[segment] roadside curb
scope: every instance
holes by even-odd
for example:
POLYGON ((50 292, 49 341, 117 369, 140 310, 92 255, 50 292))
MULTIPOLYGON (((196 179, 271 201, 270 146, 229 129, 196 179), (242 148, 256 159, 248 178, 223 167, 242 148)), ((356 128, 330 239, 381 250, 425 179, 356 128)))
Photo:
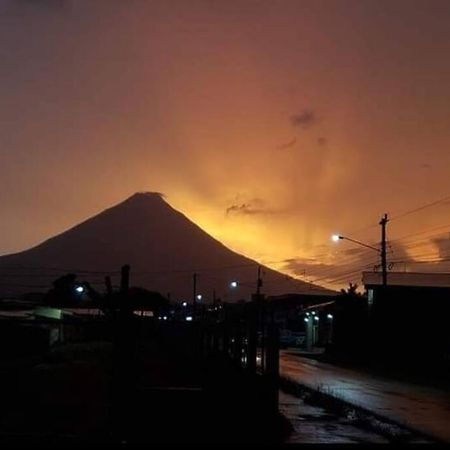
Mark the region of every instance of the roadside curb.
MULTIPOLYGON (((355 412, 357 419, 366 424, 372 419, 388 426, 396 427, 409 433, 414 436, 425 439, 431 443, 444 444, 449 444, 445 440, 425 432, 412 426, 374 412, 368 409, 332 394, 333 393, 321 391, 320 386, 316 388, 301 383, 285 375, 280 375, 279 382, 280 388, 299 398, 307 396, 315 398, 318 403, 322 406, 337 411, 341 414, 345 414, 345 412, 351 410, 355 412)), ((390 435, 391 439, 395 440, 395 435, 390 435)), ((379 434, 383 434, 382 430, 378 430, 379 434)))

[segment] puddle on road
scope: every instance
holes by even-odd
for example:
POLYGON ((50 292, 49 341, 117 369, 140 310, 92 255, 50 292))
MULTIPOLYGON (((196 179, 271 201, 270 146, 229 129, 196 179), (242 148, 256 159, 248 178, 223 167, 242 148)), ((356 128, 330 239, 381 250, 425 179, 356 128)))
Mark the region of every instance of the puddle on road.
MULTIPOLYGON (((382 423, 373 419, 379 425, 374 429, 362 428, 358 423, 349 416, 345 417, 334 414, 321 407, 311 405, 306 403, 300 398, 287 393, 280 390, 279 399, 279 405, 280 411, 291 423, 293 429, 289 436, 286 438, 285 443, 337 444, 358 443, 363 444, 392 443, 393 441, 376 431, 383 429, 391 429, 391 434, 395 434, 394 426, 382 423)), ((430 443, 429 440, 414 436, 407 431, 403 438, 408 443, 430 443)))
POLYGON ((373 432, 362 430, 351 423, 348 419, 331 414, 322 408, 306 404, 302 399, 293 396, 284 392, 280 391, 280 411, 292 424, 293 430, 284 443, 305 443, 320 444, 325 443, 336 444, 359 443, 389 443, 389 440, 373 432))

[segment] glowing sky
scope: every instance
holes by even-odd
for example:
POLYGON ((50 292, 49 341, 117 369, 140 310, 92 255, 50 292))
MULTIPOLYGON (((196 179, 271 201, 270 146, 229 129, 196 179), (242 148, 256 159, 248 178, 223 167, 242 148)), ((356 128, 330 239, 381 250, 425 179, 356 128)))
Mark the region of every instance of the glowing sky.
MULTIPOLYGON (((24 249, 120 201, 136 191, 163 191, 170 203, 231 248, 278 268, 317 279, 329 274, 347 284, 345 273, 378 258, 341 242, 337 251, 328 240, 332 232, 353 233, 356 238, 375 243, 378 238, 378 227, 356 232, 378 221, 383 212, 397 214, 450 194, 450 2, 446 0, 309 0, 225 1, 163 0, 0 0, 0 254, 24 249)), ((432 209, 389 224, 393 238, 450 223, 449 205, 444 203, 432 209)), ((442 255, 445 241, 424 243, 424 248, 397 249, 397 255, 442 255)))

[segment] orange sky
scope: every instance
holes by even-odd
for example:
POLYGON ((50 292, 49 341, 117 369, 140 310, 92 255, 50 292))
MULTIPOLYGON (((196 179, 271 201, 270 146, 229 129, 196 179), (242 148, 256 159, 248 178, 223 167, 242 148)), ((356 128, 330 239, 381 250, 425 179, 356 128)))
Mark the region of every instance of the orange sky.
MULTIPOLYGON (((450 166, 450 60, 449 1, 384 0, 238 1, 192 1, 44 0, 40 2, 0 0, 0 173, 0 254, 25 249, 138 191, 161 191, 170 203, 231 248, 276 267, 319 279, 337 286, 359 278, 359 274, 345 275, 377 260, 377 254, 357 252, 350 243, 341 242, 338 249, 329 242, 331 232, 349 234, 376 222, 385 211, 394 215, 450 194, 449 170, 450 166), (288 259, 296 260, 288 267, 279 261, 288 259)), ((450 223, 449 206, 444 204, 390 223, 391 238, 450 223)), ((420 247, 397 248, 398 255, 438 255, 444 244, 427 242, 420 247)), ((351 236, 373 243, 378 239, 377 226, 351 236)))

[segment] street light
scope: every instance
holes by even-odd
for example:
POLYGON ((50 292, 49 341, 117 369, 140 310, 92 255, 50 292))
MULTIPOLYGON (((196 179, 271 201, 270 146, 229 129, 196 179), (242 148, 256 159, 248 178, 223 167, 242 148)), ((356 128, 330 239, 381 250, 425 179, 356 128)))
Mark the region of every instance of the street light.
POLYGON ((200 301, 202 300, 202 295, 200 294, 199 293, 196 297, 197 300, 200 301))
POLYGON ((232 289, 237 288, 239 284, 238 281, 234 281, 236 280, 230 282, 230 286, 232 289))
POLYGON ((329 345, 332 341, 333 333, 333 314, 328 313, 327 315, 328 323, 328 343, 329 345))
POLYGON ((75 286, 74 290, 79 301, 82 301, 83 297, 83 295, 86 289, 85 288, 83 285, 80 284, 75 286))
POLYGON ((331 238, 333 242, 337 242, 340 240, 347 240, 354 243, 359 245, 373 250, 379 253, 382 251, 380 249, 362 242, 349 237, 336 234, 333 234, 331 238))
POLYGON ((382 277, 382 282, 383 288, 387 288, 387 261, 386 246, 387 242, 386 235, 386 226, 389 221, 388 214, 384 214, 379 223, 381 227, 381 238, 380 249, 348 237, 337 234, 333 234, 331 238, 333 242, 337 242, 342 239, 345 239, 350 241, 361 246, 374 250, 379 254, 381 259, 382 277))

